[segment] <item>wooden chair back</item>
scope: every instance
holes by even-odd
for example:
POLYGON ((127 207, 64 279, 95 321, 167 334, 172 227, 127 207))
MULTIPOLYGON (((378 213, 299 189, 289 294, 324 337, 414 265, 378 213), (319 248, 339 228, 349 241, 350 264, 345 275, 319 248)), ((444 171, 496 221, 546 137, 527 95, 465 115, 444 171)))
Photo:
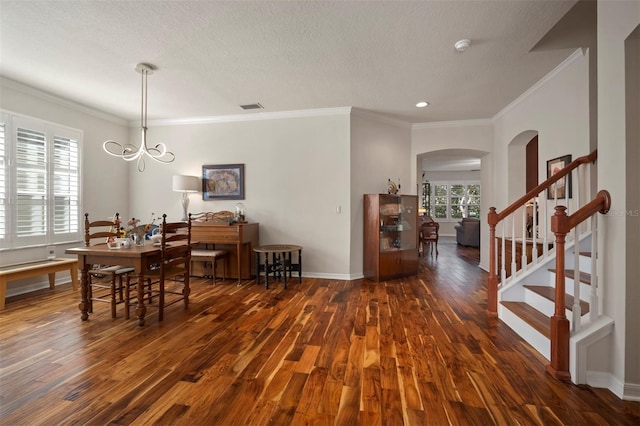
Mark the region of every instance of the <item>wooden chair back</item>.
POLYGON ((189 275, 191 251, 191 224, 192 220, 190 214, 187 222, 166 222, 166 214, 163 214, 163 219, 161 227, 161 233, 162 237, 160 241, 161 249, 161 274, 167 275, 170 270, 172 275, 178 275, 177 269, 183 270, 187 277, 189 275))
POLYGON ((420 227, 420 235, 419 235, 421 250, 424 253, 426 249, 424 244, 429 244, 432 252, 433 252, 433 246, 429 243, 434 243, 436 250, 436 254, 438 254, 438 247, 437 247, 439 235, 439 223, 435 222, 432 218, 428 216, 424 216, 422 220, 422 224, 420 227))
POLYGON ((103 244, 112 238, 114 239, 119 237, 120 221, 118 212, 115 215, 113 221, 107 220, 99 220, 91 222, 89 219, 89 214, 85 212, 85 246, 87 247, 91 245, 91 240, 99 238, 104 238, 103 244))
POLYGON ((439 227, 439 223, 435 222, 431 217, 426 217, 421 227, 421 238, 424 242, 437 241, 438 239, 439 227))

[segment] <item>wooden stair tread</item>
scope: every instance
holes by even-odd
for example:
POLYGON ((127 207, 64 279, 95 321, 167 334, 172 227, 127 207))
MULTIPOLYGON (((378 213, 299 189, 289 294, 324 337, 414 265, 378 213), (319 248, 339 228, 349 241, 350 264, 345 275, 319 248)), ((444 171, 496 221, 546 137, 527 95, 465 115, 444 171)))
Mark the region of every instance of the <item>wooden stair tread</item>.
POLYGON ((591 252, 588 252, 583 251, 579 252, 580 257, 581 256, 590 257, 592 256, 591 252))
MULTIPOLYGON (((551 301, 555 302, 555 288, 547 286, 542 286, 524 285, 524 288, 528 289, 551 301)), ((569 310, 573 311, 573 305, 575 302, 575 298, 569 294, 565 294, 565 308, 569 310)), ((589 303, 580 299, 581 315, 586 315, 589 311, 589 303)))
POLYGON ((550 318, 524 302, 502 301, 501 304, 511 311, 536 330, 546 337, 550 339, 550 318))
MULTIPOLYGON (((590 285, 591 285, 591 274, 584 272, 580 272, 580 282, 590 285)), ((565 270, 565 277, 572 279, 574 278, 574 270, 565 270)), ((550 272, 556 273, 556 268, 551 268, 553 269, 549 269, 550 272)))

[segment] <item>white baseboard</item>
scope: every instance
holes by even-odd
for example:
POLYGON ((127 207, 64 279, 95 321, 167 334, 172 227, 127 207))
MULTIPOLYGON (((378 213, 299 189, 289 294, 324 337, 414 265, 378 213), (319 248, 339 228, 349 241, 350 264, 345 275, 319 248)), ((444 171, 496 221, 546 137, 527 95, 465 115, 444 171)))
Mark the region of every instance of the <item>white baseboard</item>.
POLYGON ((587 371, 587 385, 597 388, 604 388, 609 390, 621 399, 629 401, 640 401, 640 384, 624 383, 608 372, 587 371))
MULTIPOLYGON (((19 285, 12 288, 7 288, 6 295, 7 298, 35 291, 49 288, 49 283, 48 279, 43 281, 36 282, 24 285, 19 285)), ((72 279, 68 276, 63 276, 55 279, 55 285, 70 284, 72 279)))

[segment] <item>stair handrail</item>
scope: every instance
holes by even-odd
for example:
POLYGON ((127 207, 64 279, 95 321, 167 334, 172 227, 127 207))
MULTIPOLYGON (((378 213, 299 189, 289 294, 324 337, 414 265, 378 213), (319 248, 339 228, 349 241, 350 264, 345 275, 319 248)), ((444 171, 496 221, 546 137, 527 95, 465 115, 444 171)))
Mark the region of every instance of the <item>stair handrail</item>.
POLYGON ((497 214, 497 220, 496 224, 518 209, 523 206, 529 201, 540 193, 549 188, 555 183, 566 176, 581 165, 583 164, 594 163, 597 159, 597 150, 594 150, 592 153, 578 158, 540 184, 529 191, 523 196, 514 202, 497 214))
MULTIPOLYGON (((550 321, 551 346, 550 355, 550 364, 546 366, 547 372, 558 379, 563 380, 570 380, 569 365, 570 323, 565 314, 565 238, 572 230, 589 218, 598 213, 605 214, 609 211, 611 204, 611 198, 609 192, 601 189, 596 195, 594 199, 569 216, 566 213, 566 206, 555 206, 555 213, 551 219, 551 230, 555 234, 556 248, 555 285, 555 302, 554 313, 550 321)), ((580 276, 576 275, 573 280, 579 280, 580 276)))
POLYGON ((498 299, 498 280, 496 268, 496 261, 495 232, 497 224, 523 206, 533 198, 549 188, 555 183, 569 174, 575 169, 584 164, 594 163, 597 159, 597 149, 589 154, 576 159, 522 196, 500 212, 496 212, 496 207, 490 207, 488 215, 489 235, 489 274, 487 282, 487 307, 486 311, 488 316, 493 317, 497 317, 498 299))

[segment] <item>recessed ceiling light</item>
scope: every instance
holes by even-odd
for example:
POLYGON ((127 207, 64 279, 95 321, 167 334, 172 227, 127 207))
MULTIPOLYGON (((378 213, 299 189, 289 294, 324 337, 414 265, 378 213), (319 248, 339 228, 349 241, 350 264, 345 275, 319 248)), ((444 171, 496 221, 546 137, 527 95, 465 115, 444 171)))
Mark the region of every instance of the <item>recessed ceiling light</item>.
POLYGON ((421 101, 416 104, 416 107, 421 108, 423 108, 429 105, 429 102, 423 101, 421 101))

